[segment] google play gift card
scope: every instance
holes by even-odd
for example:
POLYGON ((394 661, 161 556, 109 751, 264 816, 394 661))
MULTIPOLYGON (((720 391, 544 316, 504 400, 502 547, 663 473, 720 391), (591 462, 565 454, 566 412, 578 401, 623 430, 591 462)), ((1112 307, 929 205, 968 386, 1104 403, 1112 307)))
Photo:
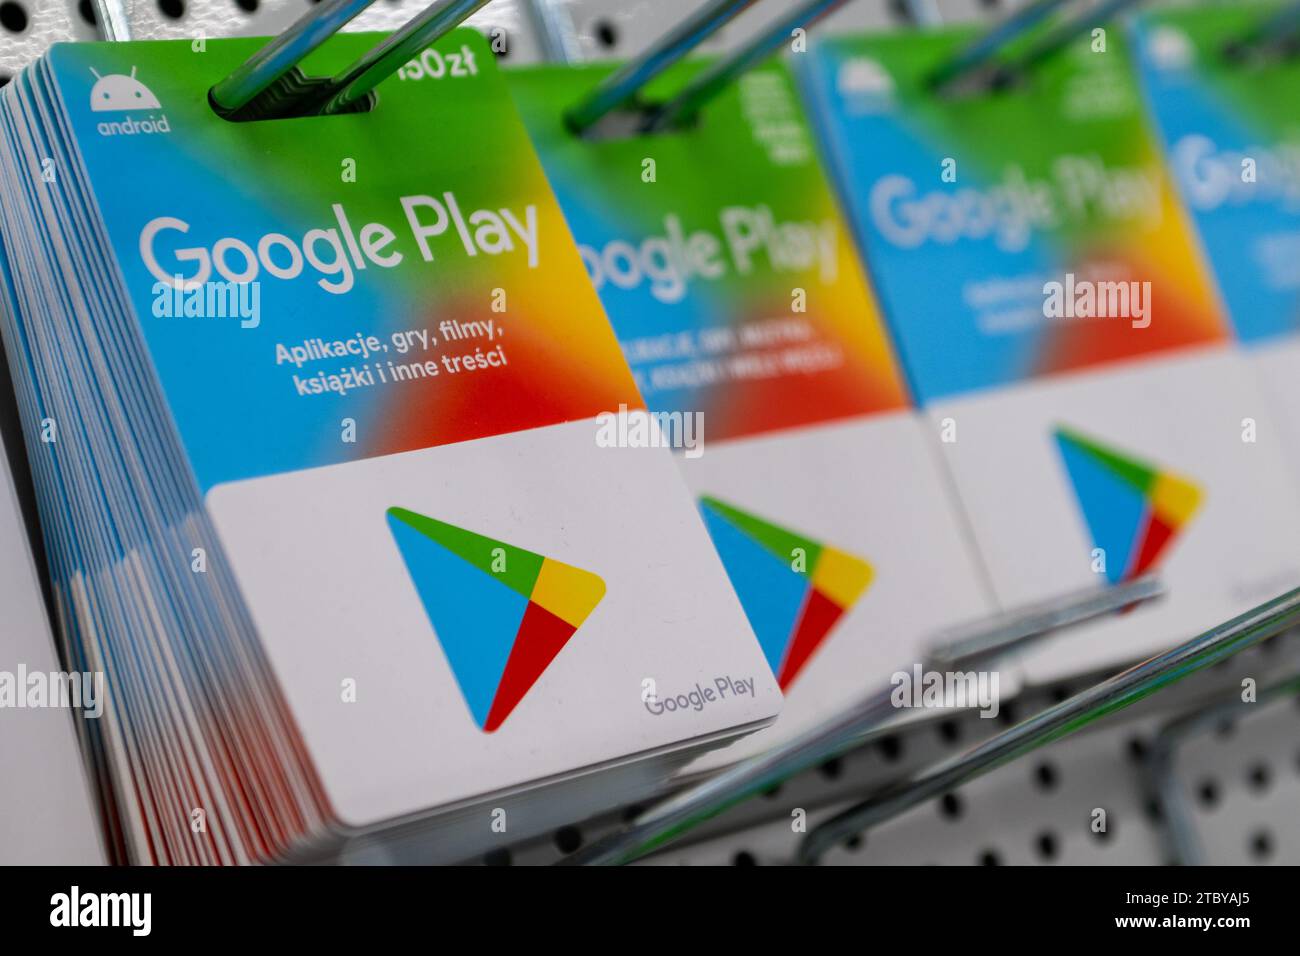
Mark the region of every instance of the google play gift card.
POLYGON ((1151 12, 1138 19, 1134 45, 1150 111, 1164 142, 1166 156, 1181 197, 1195 223, 1226 304, 1234 330, 1261 385, 1278 414, 1279 433, 1293 464, 1300 471, 1300 378, 1295 373, 1300 357, 1300 137, 1293 106, 1300 94, 1300 61, 1285 53, 1249 61, 1226 55, 1227 41, 1246 36, 1283 4, 1217 4, 1151 12))
MULTIPOLYGON (((488 797, 511 816, 504 831, 482 810, 459 842, 440 836, 424 859, 454 857, 570 819, 579 802, 549 809, 513 798, 534 784, 709 746, 772 719, 781 695, 668 451, 600 443, 601 413, 643 404, 484 40, 466 29, 440 43, 463 67, 437 76, 391 78, 368 113, 234 124, 212 114, 206 91, 259 48, 261 41, 59 45, 50 55, 51 99, 64 112, 113 260, 101 298, 116 296, 104 347, 137 353, 142 395, 158 395, 159 447, 176 455, 139 480, 193 492, 183 516, 185 573, 165 589, 217 614, 213 589, 227 577, 251 620, 280 694, 292 721, 283 746, 304 751, 328 825, 349 832, 473 803, 488 797), (723 681, 729 690, 702 707, 649 711, 645 703, 723 681)), ((378 42, 375 35, 335 37, 304 68, 331 75, 378 42)), ((203 690, 239 699, 242 689, 228 675, 212 674, 203 690)), ((664 775, 626 770, 629 800, 664 775)), ((140 824, 170 848, 167 819, 140 824)), ((237 717, 256 727, 260 712, 249 702, 237 717)), ((219 857, 226 849, 216 840, 200 852, 219 857)), ((607 801, 622 791, 587 788, 607 801)), ((211 830, 238 829, 223 818, 211 830)))
MULTIPOLYGON (((986 613, 979 576, 920 422, 915 416, 871 294, 813 149, 812 139, 786 67, 772 63, 750 71, 711 102, 689 128, 623 139, 581 139, 566 130, 561 115, 611 71, 607 66, 509 69, 506 77, 645 399, 675 443, 676 457, 787 704, 775 728, 704 759, 710 766, 789 738, 889 681, 895 671, 916 661, 935 631, 986 613)), ((702 59, 678 66, 645 92, 651 100, 667 95, 709 64, 702 59)))
POLYGON ((1144 657, 1182 641, 1291 587, 1300 571, 1292 541, 1300 529, 1300 510, 1276 442, 1253 438, 1270 434, 1268 405, 1230 341, 1218 297, 1146 121, 1123 31, 1109 27, 1099 48, 1090 36, 1036 65, 1019 85, 967 95, 936 95, 928 78, 977 35, 968 27, 916 34, 824 37, 804 61, 808 90, 892 330, 972 527, 999 601, 1010 608, 1156 571, 1170 590, 1167 599, 1068 632, 1027 656, 1028 676, 1042 680, 1144 657))

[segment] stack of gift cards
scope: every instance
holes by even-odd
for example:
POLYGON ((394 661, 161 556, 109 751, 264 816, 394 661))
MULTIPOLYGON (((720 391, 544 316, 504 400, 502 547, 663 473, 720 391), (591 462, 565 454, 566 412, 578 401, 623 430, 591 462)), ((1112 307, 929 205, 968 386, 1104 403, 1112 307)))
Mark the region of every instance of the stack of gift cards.
MULTIPOLYGON (((346 115, 238 123, 214 115, 207 91, 260 47, 258 40, 57 45, 0 96, 0 215, 5 343, 15 376, 45 532, 60 627, 79 668, 105 673, 106 707, 90 733, 94 766, 112 786, 117 854, 137 861, 227 863, 371 852, 418 860, 461 859, 646 792, 673 766, 773 719, 782 696, 668 450, 610 426, 644 405, 486 44, 474 31, 457 31, 436 47, 457 69, 405 72, 383 84, 373 109, 346 115)), ((336 74, 377 42, 372 35, 335 38, 302 66, 311 74, 336 74)))
MULTIPOLYGON (((647 402, 670 439, 712 538, 787 702, 777 726, 696 763, 703 769, 792 738, 889 680, 900 667, 919 660, 935 632, 988 613, 988 596, 923 423, 914 412, 884 326, 826 178, 787 67, 774 63, 749 71, 712 101, 690 126, 633 138, 577 138, 565 128, 563 113, 612 72, 610 65, 533 67, 507 71, 508 82, 647 402)), ((649 100, 661 99, 709 67, 707 59, 678 65, 645 91, 649 100)))
POLYGON ((1279 37, 1265 33, 1253 50, 1247 38, 1283 9, 1281 4, 1217 4, 1148 13, 1138 21, 1137 52, 1152 114, 1165 140, 1166 157, 1213 265, 1238 338, 1246 348, 1249 362, 1279 415, 1280 434, 1295 465, 1300 468, 1300 383, 1294 371, 1300 358, 1300 137, 1294 107, 1300 94, 1300 62, 1291 45, 1272 50, 1267 44, 1279 37), (1242 48, 1231 41, 1248 41, 1242 48))
POLYGON ((1114 28, 1082 39, 1032 67, 1008 88, 937 92, 931 79, 977 36, 965 28, 896 35, 829 37, 803 60, 808 88, 872 275, 919 400, 926 407, 1001 605, 1032 603, 1094 583, 1102 587, 1156 571, 1169 587, 1169 599, 1099 622, 1026 658, 1026 674, 1042 680, 1142 657, 1178 643, 1293 586, 1300 570, 1293 543, 1300 530, 1300 512, 1269 404, 1254 383, 1255 373, 1233 346, 1219 298, 1147 122, 1123 32, 1114 28))

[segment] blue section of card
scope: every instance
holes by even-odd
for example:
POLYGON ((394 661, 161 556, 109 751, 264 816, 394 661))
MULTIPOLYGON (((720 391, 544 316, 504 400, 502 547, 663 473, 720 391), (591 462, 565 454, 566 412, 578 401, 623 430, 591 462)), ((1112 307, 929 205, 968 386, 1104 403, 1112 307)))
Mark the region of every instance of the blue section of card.
POLYGON ((481 728, 485 724, 529 600, 392 515, 387 516, 389 526, 428 617, 474 719, 481 728))
POLYGON ((1213 77, 1198 67, 1197 52, 1175 26, 1140 18, 1136 30, 1139 69, 1152 115, 1164 141, 1169 164, 1211 261, 1238 336, 1245 343, 1264 342, 1300 331, 1300 186, 1287 178, 1283 151, 1290 151, 1293 170, 1300 140, 1283 143, 1279 132, 1256 128, 1225 94, 1213 86, 1213 77), (1248 158, 1255 166, 1255 182, 1244 184, 1242 162, 1248 158))
POLYGON ((809 581, 708 505, 703 503, 701 510, 708 531, 773 673, 777 673, 810 586, 809 581))
POLYGON ((950 150, 909 119, 905 107, 887 97, 844 90, 841 78, 857 70, 880 71, 879 64, 864 65, 855 54, 831 41, 818 42, 806 56, 796 58, 803 85, 815 115, 814 127, 821 138, 888 323, 896 339, 912 389, 921 402, 1020 380, 1032 375, 1042 336, 1042 282, 1054 271, 1051 243, 1027 228, 995 227, 979 237, 946 235, 952 212, 969 206, 977 192, 997 185, 987 171, 963 166, 960 183, 943 183, 939 173, 950 150), (986 305, 994 287, 1027 290, 1000 309, 986 305))
POLYGON ((1057 441, 1079 505, 1091 534, 1094 546, 1104 550, 1107 580, 1113 584, 1122 581, 1141 530, 1146 524, 1148 508, 1143 496, 1085 449, 1063 436, 1057 435, 1057 441))

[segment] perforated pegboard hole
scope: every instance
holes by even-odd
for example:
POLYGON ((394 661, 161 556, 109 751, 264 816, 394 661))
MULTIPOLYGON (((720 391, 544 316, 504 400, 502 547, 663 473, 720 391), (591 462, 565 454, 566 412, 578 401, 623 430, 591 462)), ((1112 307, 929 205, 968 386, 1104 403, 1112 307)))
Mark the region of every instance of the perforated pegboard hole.
POLYGON ((0 27, 11 33, 20 33, 27 29, 29 18, 26 8, 15 0, 5 0, 0 3, 0 27))
POLYGON ((904 748, 902 738, 895 734, 889 734, 882 737, 878 742, 878 749, 885 760, 889 762, 896 762, 902 758, 904 748))
POLYGON ((964 811, 964 804, 960 796, 955 793, 946 793, 941 798, 939 802, 939 807, 940 813, 944 818, 954 821, 960 819, 964 811))
POLYGON ((1274 842, 1271 832, 1266 829, 1260 829, 1253 832, 1249 840, 1249 850, 1252 857, 1257 861, 1264 861, 1270 858, 1274 851, 1274 842))
POLYGON ((164 17, 173 20, 181 20, 185 15, 186 10, 184 0, 157 0, 157 7, 164 17))
POLYGON ((603 49, 612 50, 618 45, 619 39, 618 29, 612 21, 606 20, 599 20, 593 26, 593 33, 598 43, 603 49))
POLYGON ((1039 858, 1045 862, 1050 862, 1056 859, 1059 852, 1059 842, 1057 837, 1052 831, 1043 831, 1035 839, 1035 849, 1039 858))
POLYGON ((945 744, 952 745, 957 743, 961 740, 962 732, 961 725, 957 720, 951 719, 946 719, 939 722, 937 726, 937 730, 941 739, 945 744))

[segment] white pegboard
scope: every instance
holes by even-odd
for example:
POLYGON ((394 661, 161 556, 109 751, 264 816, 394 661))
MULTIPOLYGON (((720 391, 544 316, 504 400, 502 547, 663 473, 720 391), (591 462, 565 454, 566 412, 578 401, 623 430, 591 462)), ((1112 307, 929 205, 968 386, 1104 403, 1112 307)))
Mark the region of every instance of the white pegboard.
MULTIPOLYGON (((122 0, 135 39, 271 35, 279 32, 311 8, 313 0, 122 0)), ((557 0, 549 6, 553 19, 573 33, 583 59, 625 58, 640 52, 662 32, 697 6, 695 0, 557 0)), ((55 41, 97 39, 93 0, 0 0, 0 73, 13 74, 55 41)), ((510 40, 507 62, 535 62, 542 55, 533 0, 494 0, 468 21, 484 31, 503 29, 510 40)), ((909 23, 908 0, 855 0, 825 21, 824 29, 872 29, 909 23)), ((706 44, 703 49, 727 49, 745 41, 790 7, 791 0, 761 0, 706 44)), ((400 26, 423 7, 421 0, 379 0, 348 26, 347 30, 386 30, 400 26)), ((930 0, 945 23, 966 22, 1013 7, 1025 0, 930 0)))
POLYGON ((0 78, 6 81, 12 74, 42 53, 52 43, 77 39, 93 39, 95 35, 94 27, 77 13, 75 4, 66 3, 61 0, 0 0, 0 78))
MULTIPOLYGON (((1176 715, 1239 699, 1242 678, 1253 677, 1262 685, 1273 675, 1300 673, 1300 634, 1290 634, 1232 659, 1077 733, 920 805, 829 852, 820 862, 827 865, 1152 865, 1173 862, 1161 810, 1146 773, 1157 734, 1176 715), (1106 811, 1104 832, 1093 829, 1097 809, 1106 811)), ((792 827, 793 812, 804 810, 809 830, 857 800, 956 755, 1088 684, 1082 680, 1024 692, 993 721, 963 713, 882 733, 855 752, 784 783, 779 789, 734 808, 675 845, 642 861, 646 865, 783 865, 791 863, 803 834, 792 827)), ((1212 732, 1194 736, 1177 753, 1172 777, 1192 808, 1192 822, 1209 864, 1297 864, 1300 857, 1300 701, 1290 699, 1243 709, 1212 732)), ((548 864, 620 825, 623 814, 613 814, 489 856, 485 863, 548 864)))
MULTIPOLYGON (((121 0, 134 39, 162 39, 275 35, 314 7, 313 0, 121 0)), ((0 0, 0 74, 11 75, 56 41, 99 39, 93 0, 0 0), (7 7, 13 9, 7 21, 3 15, 7 7)), ((500 27, 509 39, 507 59, 526 63, 537 59, 539 54, 529 0, 495 0, 470 19, 469 24, 487 32, 500 27)), ((350 31, 391 30, 406 22, 426 5, 419 0, 379 0, 345 28, 350 31)))
MULTIPOLYGON (((678 22, 699 6, 698 0, 625 0, 621 2, 606 0, 561 0, 551 5, 556 20, 569 29, 576 38, 580 58, 586 60, 628 57, 641 52, 672 24, 678 22)), ((819 29, 842 30, 878 29, 907 25, 912 19, 908 0, 855 0, 827 18, 819 29)), ((733 48, 751 39, 781 15, 789 14, 793 0, 759 0, 733 22, 725 26, 700 48, 706 51, 719 51, 733 48)), ((995 10, 1009 10, 1025 0, 928 0, 944 23, 971 22, 995 10)))
MULTIPOLYGON (((1243 677, 1300 671, 1300 637, 1292 636, 1287 651, 1257 651, 1215 669, 1214 674, 1183 691, 1162 693, 1142 706, 967 784, 950 795, 920 806, 828 855, 825 864, 1160 863, 1168 859, 1158 816, 1141 771, 1150 740, 1172 712, 1232 694, 1243 677), (1098 837, 1087 825, 1097 806, 1108 812, 1108 833, 1098 837)), ((861 750, 804 775, 706 825, 698 836, 647 861, 651 864, 789 863, 799 836, 790 826, 792 808, 806 809, 810 827, 860 797, 1008 727, 1010 722, 1082 685, 1028 691, 995 722, 957 715, 884 734, 861 750)), ((1300 708, 1285 702, 1243 720, 1235 731, 1198 736, 1179 752, 1174 773, 1186 793, 1207 860, 1216 863, 1300 863, 1300 708)), ((131 0, 126 4, 133 35, 141 39, 275 34, 311 8, 311 0, 131 0)), ((555 0, 556 18, 570 30, 581 59, 625 58, 639 52, 697 5, 700 0, 555 0)), ((54 41, 96 39, 91 0, 0 0, 0 78, 17 71, 54 41)), ((509 40, 506 63, 535 62, 543 49, 531 0, 494 0, 470 21, 482 30, 504 29, 509 40)), ((493 855, 491 862, 547 863, 618 825, 630 807, 493 855)), ((905 0, 856 0, 822 24, 824 30, 877 28, 906 25, 912 8, 905 0)), ((707 47, 716 50, 740 45, 789 8, 792 0, 759 0, 743 18, 723 29, 707 47)), ((1000 16, 1022 0, 933 0, 943 23, 1000 16)), ((423 0, 380 0, 349 29, 392 29, 419 11, 423 0)))

